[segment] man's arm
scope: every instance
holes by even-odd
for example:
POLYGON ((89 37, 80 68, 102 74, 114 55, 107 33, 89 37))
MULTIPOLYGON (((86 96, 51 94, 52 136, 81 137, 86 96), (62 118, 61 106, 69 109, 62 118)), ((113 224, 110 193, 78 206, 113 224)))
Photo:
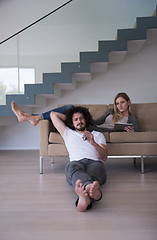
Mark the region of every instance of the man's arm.
POLYGON ((99 157, 102 161, 106 161, 107 159, 107 149, 105 145, 103 144, 98 144, 94 142, 94 144, 93 145, 97 152, 99 156, 99 157))
POLYGON ((58 112, 54 112, 52 111, 50 115, 52 123, 53 123, 55 127, 61 135, 62 137, 64 134, 64 133, 66 126, 64 122, 66 117, 64 114, 58 112))

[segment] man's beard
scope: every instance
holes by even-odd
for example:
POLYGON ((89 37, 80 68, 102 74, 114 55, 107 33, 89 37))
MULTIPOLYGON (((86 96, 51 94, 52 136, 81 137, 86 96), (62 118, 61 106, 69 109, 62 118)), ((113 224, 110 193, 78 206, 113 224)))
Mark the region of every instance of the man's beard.
POLYGON ((82 131, 84 131, 86 128, 86 126, 81 124, 80 128, 79 126, 75 128, 75 130, 82 131))

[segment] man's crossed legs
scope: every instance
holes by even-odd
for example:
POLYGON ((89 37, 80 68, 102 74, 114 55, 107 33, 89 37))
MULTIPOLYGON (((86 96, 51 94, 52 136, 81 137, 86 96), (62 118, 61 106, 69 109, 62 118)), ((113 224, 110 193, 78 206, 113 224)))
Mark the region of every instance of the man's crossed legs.
POLYGON ((76 202, 77 209, 80 211, 86 211, 87 209, 92 207, 92 202, 94 201, 98 201, 102 198, 102 194, 99 188, 100 186, 106 182, 106 170, 104 164, 100 161, 96 161, 88 159, 83 159, 79 161, 75 161, 68 163, 65 170, 68 183, 74 187, 76 192, 78 196, 78 198, 76 202))

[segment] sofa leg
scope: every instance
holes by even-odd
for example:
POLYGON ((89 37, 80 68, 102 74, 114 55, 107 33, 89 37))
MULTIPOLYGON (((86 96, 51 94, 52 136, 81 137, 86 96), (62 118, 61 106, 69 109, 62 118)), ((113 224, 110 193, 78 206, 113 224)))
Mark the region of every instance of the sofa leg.
POLYGON ((40 156, 40 174, 43 174, 43 158, 44 157, 40 156))
POLYGON ((145 157, 141 156, 141 173, 144 174, 144 158, 145 157))
POLYGON ((52 157, 50 158, 51 162, 51 165, 55 164, 54 163, 54 158, 52 157))

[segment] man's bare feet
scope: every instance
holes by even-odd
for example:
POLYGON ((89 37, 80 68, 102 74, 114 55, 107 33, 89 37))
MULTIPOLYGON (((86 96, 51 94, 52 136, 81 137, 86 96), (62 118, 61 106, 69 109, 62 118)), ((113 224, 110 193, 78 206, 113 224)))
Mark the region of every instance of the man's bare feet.
POLYGON ((79 197, 78 203, 77 206, 78 211, 82 212, 86 211, 87 207, 90 203, 90 199, 87 191, 83 185, 82 186, 81 180, 77 180, 75 186, 75 191, 79 197))
POLYGON ((28 121, 32 124, 30 125, 36 126, 39 122, 41 119, 40 115, 34 116, 22 111, 15 103, 13 100, 11 103, 12 112, 13 111, 17 118, 20 123, 27 121, 28 121))
POLYGON ((88 184, 86 187, 86 189, 90 197, 97 201, 97 200, 101 199, 102 195, 102 194, 99 188, 100 186, 98 181, 94 181, 92 184, 88 184))

